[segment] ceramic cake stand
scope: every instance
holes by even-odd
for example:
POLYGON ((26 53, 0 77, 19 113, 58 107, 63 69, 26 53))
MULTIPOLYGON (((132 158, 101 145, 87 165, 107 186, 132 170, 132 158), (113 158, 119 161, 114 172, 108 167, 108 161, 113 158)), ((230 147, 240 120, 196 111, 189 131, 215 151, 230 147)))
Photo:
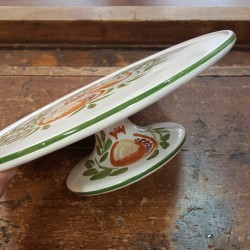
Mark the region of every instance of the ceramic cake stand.
POLYGON ((9 169, 30 161, 85 138, 90 135, 95 134, 96 142, 93 152, 74 167, 68 176, 67 185, 70 190, 79 195, 94 195, 112 191, 137 181, 158 169, 176 155, 183 145, 185 138, 185 131, 183 127, 175 123, 165 122, 142 127, 138 127, 130 122, 126 118, 157 101, 193 78, 223 57, 232 47, 236 39, 234 33, 230 31, 219 31, 190 40, 155 54, 128 66, 120 70, 75 91, 44 107, 13 124, 0 132, 0 172, 9 169))

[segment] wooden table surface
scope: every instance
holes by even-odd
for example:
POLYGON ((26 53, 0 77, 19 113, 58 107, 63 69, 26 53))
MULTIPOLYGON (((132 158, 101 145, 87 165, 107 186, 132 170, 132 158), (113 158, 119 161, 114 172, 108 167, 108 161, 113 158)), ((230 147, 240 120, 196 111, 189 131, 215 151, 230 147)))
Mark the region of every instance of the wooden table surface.
MULTIPOLYGON (((132 116, 131 120, 139 125, 143 125, 165 121, 173 121, 181 124, 186 128, 187 138, 182 150, 173 160, 155 173, 139 182, 120 190, 103 195, 88 197, 79 197, 70 192, 65 185, 67 174, 78 161, 92 150, 94 138, 90 137, 70 146, 19 167, 6 192, 0 201, 0 249, 193 249, 201 250, 206 249, 250 249, 250 154, 249 150, 250 98, 250 49, 236 48, 217 64, 179 89, 156 103, 132 116)), ((153 53, 158 49, 72 49, 66 48, 62 50, 44 49, 15 50, 6 48, 0 51, 0 130, 25 115, 62 96, 112 71, 153 53)))

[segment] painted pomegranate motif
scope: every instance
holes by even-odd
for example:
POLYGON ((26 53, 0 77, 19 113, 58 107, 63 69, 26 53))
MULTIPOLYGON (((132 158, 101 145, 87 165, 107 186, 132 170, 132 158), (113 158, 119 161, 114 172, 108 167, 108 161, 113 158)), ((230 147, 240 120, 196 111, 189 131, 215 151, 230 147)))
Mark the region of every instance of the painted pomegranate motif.
POLYGON ((74 112, 83 107, 101 95, 106 91, 102 90, 98 90, 88 93, 80 94, 70 99, 66 102, 60 107, 54 111, 52 112, 46 117, 42 120, 40 121, 38 125, 45 125, 53 122, 57 120, 74 112))
POLYGON ((113 166, 120 167, 126 166, 136 162, 145 156, 151 153, 155 148, 157 144, 156 140, 154 138, 147 136, 139 134, 133 134, 136 138, 133 140, 125 139, 118 141, 114 143, 111 149, 110 160, 113 166))
POLYGON ((85 169, 82 176, 88 177, 90 181, 100 180, 107 177, 111 177, 121 175, 128 171, 129 167, 134 163, 144 158, 147 161, 155 158, 160 152, 159 148, 166 149, 171 145, 168 142, 170 136, 170 132, 164 127, 153 128, 146 131, 150 136, 143 134, 137 133, 129 134, 128 136, 125 125, 121 124, 113 128, 107 135, 104 130, 102 130, 96 134, 96 142, 95 157, 88 159, 85 163, 85 169), (108 158, 110 161, 106 161, 108 158), (110 139, 113 137, 115 139, 110 139))
POLYGON ((63 104, 62 106, 55 110, 50 113, 47 117, 40 121, 38 125, 41 126, 49 124, 64 117, 73 113, 82 108, 86 105, 97 99, 98 97, 103 96, 106 91, 106 89, 111 87, 116 84, 125 79, 131 75, 131 72, 126 72, 118 75, 115 78, 103 83, 99 86, 94 87, 88 90, 88 92, 84 92, 79 94, 72 97, 63 104))

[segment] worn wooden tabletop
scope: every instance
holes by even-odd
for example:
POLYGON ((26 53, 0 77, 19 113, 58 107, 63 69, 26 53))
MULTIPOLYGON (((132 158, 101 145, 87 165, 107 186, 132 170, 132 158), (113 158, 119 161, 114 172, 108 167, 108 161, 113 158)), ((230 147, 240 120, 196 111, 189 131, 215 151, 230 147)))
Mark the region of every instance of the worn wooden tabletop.
MULTIPOLYGON (((182 150, 173 160, 158 171, 139 182, 120 190, 103 195, 84 198, 72 194, 65 185, 67 174, 78 161, 92 150, 94 138, 90 137, 70 146, 19 167, 6 192, 0 201, 0 249, 7 249, 198 249, 250 249, 250 184, 249 180, 250 174, 249 130, 250 118, 250 49, 235 49, 217 64, 179 89, 156 103, 132 116, 130 120, 141 125, 164 121, 173 121, 181 124, 186 128, 187 138, 182 150)), ((6 48, 0 51, 0 129, 61 96, 110 72, 155 52, 157 50, 141 49, 118 49, 114 50, 82 49, 43 49, 15 50, 6 48)))

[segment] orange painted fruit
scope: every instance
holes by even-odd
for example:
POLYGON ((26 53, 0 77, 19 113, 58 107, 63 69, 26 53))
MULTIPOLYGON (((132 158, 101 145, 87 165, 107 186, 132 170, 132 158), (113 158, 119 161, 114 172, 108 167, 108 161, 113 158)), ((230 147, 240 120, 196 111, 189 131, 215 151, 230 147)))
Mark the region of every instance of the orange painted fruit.
POLYGON ((120 167, 127 166, 138 161, 145 156, 151 153, 155 148, 157 144, 156 140, 154 138, 147 136, 139 134, 133 134, 136 136, 135 140, 124 139, 119 141, 116 141, 113 145, 111 149, 110 156, 110 161, 112 165, 116 167, 120 167))
POLYGON ((46 117, 37 124, 41 126, 49 124, 66 116, 73 113, 79 109, 83 107, 101 95, 104 94, 107 88, 111 87, 119 82, 120 82, 128 77, 133 73, 130 72, 124 72, 126 73, 121 73, 117 79, 113 79, 99 86, 89 89, 88 92, 84 92, 72 97, 67 101, 60 107, 52 112, 46 117))
POLYGON ((107 88, 111 87, 119 82, 120 82, 128 77, 133 73, 129 72, 124 72, 117 76, 116 78, 104 83, 99 86, 93 87, 91 88, 86 92, 81 93, 76 95, 72 97, 67 101, 60 107, 52 112, 37 124, 41 126, 49 124, 66 116, 75 112, 89 103, 97 98, 101 95, 105 93, 107 88))
POLYGON ((49 124, 66 116, 73 113, 74 112, 83 107, 101 95, 106 91, 102 90, 97 90, 92 92, 80 94, 71 98, 60 107, 52 112, 38 123, 40 126, 49 124))

